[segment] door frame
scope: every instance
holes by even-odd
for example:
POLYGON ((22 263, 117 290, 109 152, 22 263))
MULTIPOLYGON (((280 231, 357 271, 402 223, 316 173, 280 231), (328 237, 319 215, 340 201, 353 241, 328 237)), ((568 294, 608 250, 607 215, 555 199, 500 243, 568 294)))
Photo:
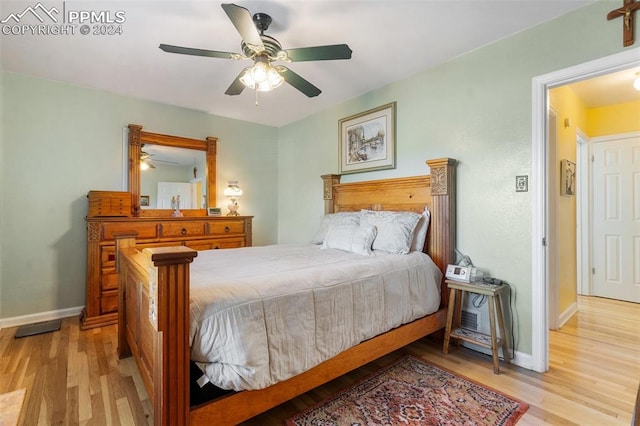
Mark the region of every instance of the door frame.
POLYGON ((577 189, 576 198, 576 212, 577 238, 576 247, 577 251, 576 255, 577 263, 577 285, 576 292, 580 295, 591 295, 592 270, 591 259, 591 238, 592 234, 591 217, 591 149, 590 141, 587 135, 579 129, 576 129, 577 175, 576 174, 577 189))
POLYGON ((619 53, 553 72, 535 77, 532 80, 532 223, 532 351, 531 368, 538 372, 546 372, 549 367, 549 334, 548 319, 549 303, 548 254, 547 245, 548 237, 547 226, 549 214, 547 196, 549 192, 548 183, 548 163, 547 114, 549 105, 548 94, 549 89, 640 65, 640 48, 634 48, 619 53))

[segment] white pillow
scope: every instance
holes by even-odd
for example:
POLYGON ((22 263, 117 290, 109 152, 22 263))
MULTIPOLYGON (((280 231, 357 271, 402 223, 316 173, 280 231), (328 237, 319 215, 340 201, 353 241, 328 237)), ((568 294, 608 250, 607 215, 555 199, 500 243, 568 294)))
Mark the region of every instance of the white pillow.
POLYGON ((360 225, 374 225, 377 229, 377 235, 373 243, 372 249, 399 254, 404 254, 409 253, 413 239, 414 231, 421 215, 417 213, 409 212, 377 211, 365 210, 361 210, 360 225))
POLYGON ((331 225, 358 225, 360 220, 360 212, 337 212, 339 213, 326 214, 322 217, 319 229, 316 234, 311 240, 311 244, 322 244, 326 237, 328 230, 331 225))
POLYGON ((422 215, 414 231, 413 240, 411 246, 411 251, 423 251, 427 233, 430 222, 430 211, 426 208, 422 215))
POLYGON ((375 227, 370 225, 354 225, 331 225, 322 246, 323 249, 330 248, 337 249, 363 255, 372 255, 372 244, 377 235, 377 231, 375 227))

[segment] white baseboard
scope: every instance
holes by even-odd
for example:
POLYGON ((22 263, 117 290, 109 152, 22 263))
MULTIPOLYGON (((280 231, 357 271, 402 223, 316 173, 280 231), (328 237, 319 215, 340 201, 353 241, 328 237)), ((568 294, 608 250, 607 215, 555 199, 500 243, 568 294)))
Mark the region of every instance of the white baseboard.
MULTIPOLYGON (((511 361, 511 363, 518 366, 529 370, 533 370, 532 355, 516 351, 512 354, 514 357, 511 361)), ((491 350, 468 342, 462 342, 462 345, 467 348, 487 355, 492 356, 491 350)), ((499 349, 499 355, 503 352, 499 349)), ((500 357, 501 361, 503 360, 503 357, 500 357)))
POLYGON ((70 308, 33 314, 8 318, 0 319, 0 329, 42 322, 65 318, 73 316, 79 316, 84 306, 80 306, 71 308, 70 308))
POLYGON ((578 309, 577 302, 573 302, 567 309, 561 313, 558 319, 558 329, 562 328, 571 317, 578 312, 578 309))

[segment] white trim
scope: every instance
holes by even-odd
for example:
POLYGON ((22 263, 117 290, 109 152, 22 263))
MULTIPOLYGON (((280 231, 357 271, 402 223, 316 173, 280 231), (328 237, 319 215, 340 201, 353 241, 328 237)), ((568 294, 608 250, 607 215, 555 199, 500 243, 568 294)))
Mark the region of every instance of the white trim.
POLYGON ((11 327, 15 327, 27 324, 30 324, 59 319, 75 316, 79 316, 84 306, 76 307, 58 310, 20 316, 8 318, 0 319, 0 329, 11 327))
MULTIPOLYGON (((547 327, 552 330, 557 330, 559 327, 559 305, 558 301, 559 293, 558 238, 558 222, 557 215, 551 213, 557 210, 558 203, 558 198, 555 194, 555 188, 560 188, 560 177, 557 172, 545 174, 546 178, 546 186, 547 190, 546 199, 548 203, 547 230, 547 243, 546 258, 548 290, 547 321, 547 327)), ((547 123, 545 131, 545 139, 548 141, 547 146, 547 157, 545 163, 553 168, 557 164, 559 164, 558 153, 559 138, 558 137, 558 113, 549 102, 547 110, 547 123), (553 145, 550 141, 554 141, 553 145)))
POLYGON ((548 275, 546 259, 547 249, 541 242, 547 237, 546 220, 548 207, 546 198, 547 188, 547 167, 546 162, 547 154, 546 125, 547 103, 547 90, 554 87, 626 69, 640 65, 640 48, 634 48, 609 56, 533 78, 532 83, 532 185, 533 189, 532 214, 532 369, 542 373, 548 370, 549 364, 548 342, 549 332, 547 324, 548 287, 548 275))
MULTIPOLYGON (((531 355, 521 352, 515 351, 515 353, 511 353, 514 357, 510 362, 510 363, 526 369, 531 370, 532 368, 532 360, 531 355)), ((462 346, 480 353, 487 355, 492 356, 492 352, 491 349, 483 347, 467 342, 462 342, 462 346)), ((503 354, 499 358, 500 362, 504 362, 504 355, 501 348, 499 348, 499 354, 503 354)), ((512 349, 510 347, 510 352, 512 349)))
POLYGON ((640 131, 636 131, 632 132, 623 133, 615 134, 611 134, 609 135, 590 138, 589 142, 594 143, 607 142, 617 140, 629 139, 636 138, 640 137, 640 131))
POLYGON ((546 227, 547 223, 547 149, 546 136, 548 101, 546 94, 547 89, 546 80, 539 77, 532 80, 532 109, 533 113, 532 134, 533 147, 532 152, 532 195, 533 199, 532 224, 532 349, 531 367, 534 371, 545 372, 548 368, 548 328, 547 287, 548 279, 547 256, 547 245, 543 243, 547 237, 546 227))
POLYGON ((574 315, 578 312, 578 307, 577 302, 574 302, 564 311, 560 314, 559 319, 559 327, 557 328, 562 328, 566 323, 574 315))
POLYGON ((587 296, 591 295, 591 209, 591 160, 590 145, 588 136, 579 129, 576 129, 577 166, 576 173, 577 184, 576 215, 576 260, 577 294, 587 296))

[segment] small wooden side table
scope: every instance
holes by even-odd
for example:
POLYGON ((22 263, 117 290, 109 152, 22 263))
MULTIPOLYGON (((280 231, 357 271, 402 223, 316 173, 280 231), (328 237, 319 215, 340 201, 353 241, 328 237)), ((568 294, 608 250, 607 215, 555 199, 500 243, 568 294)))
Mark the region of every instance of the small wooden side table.
POLYGON ((498 347, 502 348, 505 363, 510 363, 510 355, 502 311, 501 294, 508 288, 506 284, 495 285, 478 282, 467 283, 453 280, 445 280, 450 290, 449 302, 443 351, 445 355, 448 353, 450 338, 467 341, 492 350, 494 373, 499 375, 499 362, 498 347), (462 300, 463 292, 478 294, 487 296, 489 304, 490 328, 490 335, 466 328, 461 326, 462 300), (496 328, 496 318, 498 323, 501 338, 497 337, 496 328))

